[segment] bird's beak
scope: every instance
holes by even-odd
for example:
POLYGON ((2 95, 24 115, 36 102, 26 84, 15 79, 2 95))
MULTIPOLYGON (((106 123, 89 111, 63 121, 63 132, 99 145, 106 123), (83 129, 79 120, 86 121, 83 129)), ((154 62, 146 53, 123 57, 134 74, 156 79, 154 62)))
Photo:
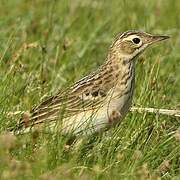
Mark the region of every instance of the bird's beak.
POLYGON ((149 39, 149 44, 155 43, 161 41, 171 38, 169 36, 165 35, 151 35, 149 39))

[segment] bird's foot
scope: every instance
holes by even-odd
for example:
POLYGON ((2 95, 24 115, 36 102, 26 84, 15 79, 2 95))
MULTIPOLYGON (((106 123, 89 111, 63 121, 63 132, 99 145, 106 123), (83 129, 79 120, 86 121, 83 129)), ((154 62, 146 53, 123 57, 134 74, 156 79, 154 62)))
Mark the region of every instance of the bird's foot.
POLYGON ((112 111, 111 115, 109 117, 109 123, 110 125, 113 124, 117 124, 115 123, 119 121, 118 120, 122 117, 121 113, 117 110, 113 110, 115 111, 112 111))

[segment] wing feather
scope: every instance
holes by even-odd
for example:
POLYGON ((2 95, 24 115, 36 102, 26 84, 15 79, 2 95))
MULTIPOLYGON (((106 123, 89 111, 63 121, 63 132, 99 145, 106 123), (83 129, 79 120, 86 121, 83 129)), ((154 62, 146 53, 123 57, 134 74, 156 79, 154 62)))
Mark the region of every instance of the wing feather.
MULTIPOLYGON (((35 108, 30 112, 31 114, 28 120, 28 123, 22 118, 19 123, 17 128, 18 130, 28 126, 29 127, 33 126, 37 124, 46 123, 59 119, 73 116, 79 113, 90 110, 94 110, 99 108, 102 107, 105 98, 107 98, 107 95, 110 90, 114 85, 112 79, 112 75, 111 77, 109 76, 110 81, 107 84, 107 78, 109 77, 104 77, 103 69, 98 69, 98 71, 87 76, 77 82, 71 87, 62 92, 59 93, 49 98, 43 102, 38 106, 35 108), (106 78, 106 81, 103 85, 102 80, 104 78, 106 78), (99 71, 103 71, 100 74, 99 71)), ((106 67, 102 66, 102 68, 106 67)))

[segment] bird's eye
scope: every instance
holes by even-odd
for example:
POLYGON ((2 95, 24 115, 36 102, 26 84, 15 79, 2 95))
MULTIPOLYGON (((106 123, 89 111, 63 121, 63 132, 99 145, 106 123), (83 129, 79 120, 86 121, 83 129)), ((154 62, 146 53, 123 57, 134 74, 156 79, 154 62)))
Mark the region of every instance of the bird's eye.
POLYGON ((140 43, 140 39, 138 38, 134 38, 132 39, 133 43, 138 44, 140 43))

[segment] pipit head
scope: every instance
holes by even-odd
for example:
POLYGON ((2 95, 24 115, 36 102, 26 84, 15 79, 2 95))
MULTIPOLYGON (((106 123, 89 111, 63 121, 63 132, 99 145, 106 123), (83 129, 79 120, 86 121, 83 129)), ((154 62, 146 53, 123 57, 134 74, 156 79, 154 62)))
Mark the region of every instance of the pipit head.
POLYGON ((118 36, 115 41, 111 47, 117 53, 121 56, 124 57, 128 57, 126 58, 131 59, 135 57, 145 50, 150 45, 155 43, 169 38, 169 36, 163 35, 154 35, 139 31, 127 31, 122 34, 118 35, 118 36))

